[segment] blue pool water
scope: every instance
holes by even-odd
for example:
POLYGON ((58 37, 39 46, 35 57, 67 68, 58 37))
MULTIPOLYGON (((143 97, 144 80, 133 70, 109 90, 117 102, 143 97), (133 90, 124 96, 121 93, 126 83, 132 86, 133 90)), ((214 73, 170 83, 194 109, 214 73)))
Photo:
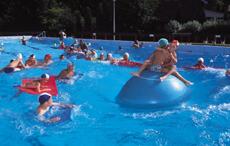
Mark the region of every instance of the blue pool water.
MULTIPOLYGON (((49 38, 39 41, 33 38, 28 42, 27 46, 22 46, 18 39, 0 39, 0 43, 4 43, 5 52, 0 52, 0 68, 4 67, 19 52, 23 53, 24 58, 28 58, 30 54, 34 53, 37 59, 42 59, 47 52, 53 56, 54 63, 47 68, 35 68, 9 74, 0 73, 0 139, 1 145, 12 146, 16 145, 31 146, 47 146, 98 145, 102 146, 107 145, 131 146, 142 145, 148 146, 153 145, 218 145, 230 145, 230 79, 225 77, 224 73, 224 69, 210 69, 203 71, 191 71, 183 70, 183 66, 191 65, 195 63, 198 57, 204 57, 207 65, 211 67, 222 68, 230 68, 230 48, 203 46, 194 46, 187 44, 181 45, 178 51, 178 57, 179 61, 177 65, 179 72, 186 78, 195 84, 189 87, 191 91, 189 99, 174 106, 151 109, 140 109, 120 107, 116 102, 116 97, 124 85, 131 77, 130 73, 138 69, 111 65, 96 62, 92 62, 79 59, 72 57, 64 61, 59 61, 58 56, 62 54, 62 50, 52 49, 54 43, 58 43, 58 39, 54 38, 49 38), (77 104, 78 106, 73 109, 71 116, 71 121, 67 121, 59 124, 51 125, 45 125, 37 121, 34 115, 36 109, 38 105, 38 97, 24 93, 17 95, 18 90, 14 86, 19 85, 22 78, 33 77, 38 77, 43 73, 48 73, 52 75, 56 75, 63 69, 64 69, 69 61, 73 62, 76 67, 76 72, 84 74, 82 78, 68 83, 57 82, 59 93, 53 100, 60 102, 77 104)), ((132 43, 127 41, 118 41, 84 40, 99 52, 112 52, 116 57, 120 57, 125 52, 129 52, 132 59, 139 62, 143 62, 155 48, 157 44, 150 42, 144 44, 144 48, 137 50, 130 48, 132 43), (120 45, 123 50, 117 50, 120 45)), ((71 43, 70 40, 65 43, 71 43)))

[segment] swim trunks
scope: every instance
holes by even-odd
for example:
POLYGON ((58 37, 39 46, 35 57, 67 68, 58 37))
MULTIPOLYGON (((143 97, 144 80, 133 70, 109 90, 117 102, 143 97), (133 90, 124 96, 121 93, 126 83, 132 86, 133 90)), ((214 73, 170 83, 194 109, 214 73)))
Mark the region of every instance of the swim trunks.
POLYGON ((157 72, 161 72, 162 67, 159 65, 152 65, 150 68, 151 71, 157 72))
POLYGON ((10 73, 14 72, 14 68, 10 67, 6 67, 5 69, 4 67, 4 72, 6 73, 10 73))

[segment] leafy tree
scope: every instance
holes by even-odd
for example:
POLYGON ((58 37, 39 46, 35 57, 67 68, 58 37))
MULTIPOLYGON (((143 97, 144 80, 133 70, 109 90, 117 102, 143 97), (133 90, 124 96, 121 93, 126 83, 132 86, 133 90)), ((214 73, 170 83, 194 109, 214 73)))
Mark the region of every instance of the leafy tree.
POLYGON ((223 13, 224 9, 224 0, 209 0, 207 6, 208 9, 216 11, 222 11, 223 13))
POLYGON ((218 25, 217 21, 213 21, 207 20, 209 21, 205 21, 203 24, 203 29, 205 29, 218 25))
POLYGON ((69 8, 54 7, 56 8, 52 8, 48 9, 46 13, 45 14, 45 18, 43 15, 43 25, 45 25, 46 26, 48 30, 57 31, 59 31, 61 29, 68 28, 66 29, 71 30, 70 26, 74 25, 73 24, 73 19, 72 21, 73 16, 69 8))
MULTIPOLYGON (((113 0, 36 0, 2 0, 0 3, 0 31, 39 31, 43 30, 52 31, 58 31, 61 29, 66 29, 67 31, 76 33, 85 31, 90 32, 112 32, 113 20, 113 0)), ((175 20, 181 23, 196 20, 201 23, 205 21, 203 8, 225 12, 225 19, 230 18, 227 8, 230 3, 230 0, 207 0, 209 4, 205 4, 200 0, 116 0, 116 28, 117 32, 144 32, 142 31, 151 32, 164 32, 166 26, 170 20, 175 20)), ((179 25, 175 23, 170 22, 169 32, 174 32, 179 30, 179 25)), ((226 28, 224 24, 222 28, 226 28)))

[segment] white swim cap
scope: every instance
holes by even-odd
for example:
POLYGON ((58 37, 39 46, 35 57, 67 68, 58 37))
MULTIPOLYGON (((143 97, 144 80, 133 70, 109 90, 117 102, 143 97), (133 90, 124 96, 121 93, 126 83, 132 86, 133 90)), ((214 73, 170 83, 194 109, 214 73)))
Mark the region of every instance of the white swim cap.
POLYGON ((201 57, 197 59, 199 60, 198 61, 202 62, 203 63, 204 63, 204 59, 201 57))
POLYGON ((126 53, 123 54, 129 57, 129 53, 126 52, 126 53))
POLYGON ((47 95, 51 97, 52 97, 52 95, 46 92, 42 93, 38 96, 47 95))
POLYGON ((20 52, 17 56, 18 59, 22 59, 23 58, 21 53, 20 52))
POLYGON ((50 79, 49 78, 51 77, 49 75, 45 73, 46 74, 42 74, 41 77, 42 78, 50 79))
POLYGON ((100 53, 100 55, 104 55, 104 53, 100 53))
POLYGON ((107 55, 112 57, 112 55, 113 54, 109 53, 107 55))
POLYGON ((179 46, 180 44, 178 40, 173 40, 172 43, 175 44, 177 45, 175 46, 179 46))

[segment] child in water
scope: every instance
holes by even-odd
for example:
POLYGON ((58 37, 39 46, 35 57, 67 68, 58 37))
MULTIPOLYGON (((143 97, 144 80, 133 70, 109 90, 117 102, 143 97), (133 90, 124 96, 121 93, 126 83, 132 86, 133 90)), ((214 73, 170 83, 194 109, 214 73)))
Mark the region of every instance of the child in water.
POLYGON ((65 104, 53 102, 52 97, 51 95, 47 93, 44 93, 39 96, 39 101, 40 105, 37 108, 38 119, 43 122, 49 123, 53 123, 57 122, 61 120, 61 117, 57 116, 49 118, 46 117, 46 114, 50 111, 52 106, 56 106, 64 108, 72 108, 75 106, 71 104, 65 104))
POLYGON ((46 92, 52 90, 48 88, 44 89, 41 89, 43 83, 44 84, 46 82, 48 82, 50 77, 49 76, 48 74, 42 74, 40 79, 34 80, 31 81, 21 85, 21 87, 26 88, 34 89, 38 92, 40 93, 42 92, 46 92))

